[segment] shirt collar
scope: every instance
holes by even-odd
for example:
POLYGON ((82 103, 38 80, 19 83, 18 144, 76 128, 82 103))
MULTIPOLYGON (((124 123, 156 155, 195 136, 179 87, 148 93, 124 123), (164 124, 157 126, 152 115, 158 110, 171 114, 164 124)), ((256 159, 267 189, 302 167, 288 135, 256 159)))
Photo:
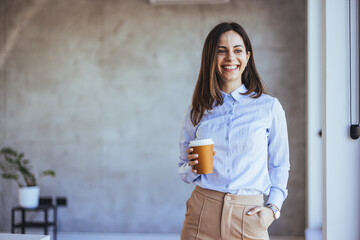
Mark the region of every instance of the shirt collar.
POLYGON ((247 92, 248 90, 243 83, 242 85, 229 94, 224 93, 226 92, 221 91, 221 93, 224 100, 226 97, 227 96, 234 98, 235 100, 239 102, 242 97, 244 97, 244 95, 241 95, 247 92))

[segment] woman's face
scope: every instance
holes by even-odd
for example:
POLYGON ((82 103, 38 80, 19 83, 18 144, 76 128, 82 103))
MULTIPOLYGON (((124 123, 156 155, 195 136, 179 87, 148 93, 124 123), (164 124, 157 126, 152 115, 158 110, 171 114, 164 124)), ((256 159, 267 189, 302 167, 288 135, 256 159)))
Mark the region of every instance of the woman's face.
POLYGON ((242 81, 241 76, 245 68, 250 57, 250 52, 246 53, 245 45, 243 40, 241 36, 236 32, 231 30, 223 33, 220 37, 219 42, 217 53, 217 71, 220 76, 223 83, 226 84, 233 84, 235 83, 241 85, 242 81))

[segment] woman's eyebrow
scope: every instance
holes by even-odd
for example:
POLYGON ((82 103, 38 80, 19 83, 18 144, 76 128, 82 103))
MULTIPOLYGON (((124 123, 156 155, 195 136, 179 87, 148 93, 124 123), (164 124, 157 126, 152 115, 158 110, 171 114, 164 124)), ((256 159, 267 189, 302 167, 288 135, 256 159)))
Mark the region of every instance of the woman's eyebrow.
MULTIPOLYGON (((244 48, 244 46, 240 45, 235 45, 233 48, 241 47, 244 48)), ((218 46, 218 48, 225 48, 225 49, 228 47, 222 46, 218 46)))

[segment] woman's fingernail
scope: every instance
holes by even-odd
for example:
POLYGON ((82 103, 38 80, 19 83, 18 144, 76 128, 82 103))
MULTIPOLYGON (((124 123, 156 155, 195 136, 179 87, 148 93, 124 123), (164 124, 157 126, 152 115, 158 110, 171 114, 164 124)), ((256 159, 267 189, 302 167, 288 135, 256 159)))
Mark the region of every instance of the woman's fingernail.
POLYGON ((197 160, 193 162, 197 164, 199 162, 197 160))
POLYGON ((193 150, 193 148, 190 148, 190 152, 194 151, 193 150))
POLYGON ((247 212, 248 215, 251 215, 252 213, 252 211, 247 212))
POLYGON ((195 154, 194 157, 198 157, 198 154, 195 154))

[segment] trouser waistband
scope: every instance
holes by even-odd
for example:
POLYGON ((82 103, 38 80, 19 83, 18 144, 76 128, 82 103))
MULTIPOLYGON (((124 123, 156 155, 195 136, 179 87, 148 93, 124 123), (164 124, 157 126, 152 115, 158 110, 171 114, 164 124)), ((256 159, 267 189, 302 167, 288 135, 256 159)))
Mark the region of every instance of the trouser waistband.
POLYGON ((221 192, 213 190, 202 188, 196 185, 195 190, 196 191, 205 196, 212 199, 223 202, 225 201, 229 203, 231 203, 243 205, 261 205, 261 207, 264 203, 263 194, 255 195, 236 195, 228 193, 221 192))

